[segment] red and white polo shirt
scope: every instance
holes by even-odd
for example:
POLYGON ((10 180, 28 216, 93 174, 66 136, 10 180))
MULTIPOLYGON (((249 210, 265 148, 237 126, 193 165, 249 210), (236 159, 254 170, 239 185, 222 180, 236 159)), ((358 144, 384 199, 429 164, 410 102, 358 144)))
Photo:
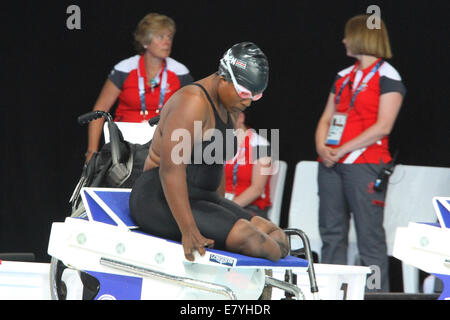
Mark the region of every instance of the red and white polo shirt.
MULTIPOLYGON (((356 68, 359 62, 339 72, 333 85, 332 89, 332 93, 339 93, 344 83, 348 77, 349 81, 346 86, 342 91, 340 98, 340 103, 336 107, 336 112, 347 113, 347 121, 339 145, 330 147, 338 147, 350 140, 354 139, 371 126, 376 123, 378 115, 380 95, 390 92, 398 92, 404 96, 406 93, 406 89, 398 72, 392 65, 385 61, 370 80, 365 88, 360 91, 355 100, 353 109, 349 106, 354 92, 359 86, 361 82, 370 72, 380 60, 379 59, 372 64, 361 71, 356 68)), ((392 160, 389 150, 388 141, 388 135, 374 144, 368 147, 360 154, 347 155, 340 159, 339 163, 371 163, 380 164, 380 161, 387 163, 392 160), (355 156, 354 160, 349 158, 355 156)))
MULTIPOLYGON (((145 63, 142 55, 136 55, 132 57, 124 60, 115 65, 108 77, 121 91, 118 100, 118 105, 115 114, 115 121, 126 122, 140 122, 145 121, 157 115, 158 106, 160 101, 161 85, 149 86, 147 76, 145 70, 145 63), (145 106, 148 113, 144 118, 141 114, 141 103, 139 91, 138 68, 141 76, 144 78, 145 92, 145 106)), ((189 71, 186 66, 175 60, 170 57, 166 59, 158 77, 162 80, 164 67, 167 67, 167 83, 163 101, 163 104, 181 87, 193 81, 189 71)))

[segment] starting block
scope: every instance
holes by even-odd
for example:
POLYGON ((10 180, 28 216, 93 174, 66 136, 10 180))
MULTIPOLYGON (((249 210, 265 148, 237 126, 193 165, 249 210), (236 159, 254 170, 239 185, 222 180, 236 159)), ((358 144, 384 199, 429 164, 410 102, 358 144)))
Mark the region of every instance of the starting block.
POLYGON ((397 228, 394 245, 393 256, 408 264, 416 267, 441 279, 444 285, 444 289, 438 300, 450 300, 450 248, 448 244, 450 243, 450 197, 434 197, 432 200, 434 209, 437 216, 438 223, 424 223, 412 222, 406 227, 397 228))
POLYGON ((93 299, 182 299, 186 300, 219 299, 243 299, 247 300, 258 299, 266 285, 281 289, 300 299, 303 295, 301 290, 293 284, 265 275, 265 269, 286 272, 305 273, 312 268, 306 260, 290 256, 275 262, 214 249, 207 249, 205 255, 201 256, 195 251, 195 262, 185 260, 182 245, 178 242, 151 236, 140 231, 129 216, 129 197, 132 189, 92 188, 82 188, 81 195, 86 211, 86 216, 66 218, 65 222, 53 223, 49 242, 48 253, 53 257, 50 275, 53 299, 61 298, 59 288, 62 269, 67 268, 78 270, 83 288, 90 287, 93 299))

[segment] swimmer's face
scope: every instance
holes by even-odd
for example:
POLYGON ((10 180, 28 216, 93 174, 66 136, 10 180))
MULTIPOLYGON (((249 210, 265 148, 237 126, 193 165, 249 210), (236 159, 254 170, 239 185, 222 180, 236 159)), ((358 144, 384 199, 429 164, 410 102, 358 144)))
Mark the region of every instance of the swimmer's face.
POLYGON ((243 111, 251 106, 252 100, 251 98, 246 99, 242 99, 238 94, 233 84, 234 83, 229 82, 222 78, 220 82, 219 89, 219 98, 222 105, 226 108, 228 112, 239 112, 243 111))

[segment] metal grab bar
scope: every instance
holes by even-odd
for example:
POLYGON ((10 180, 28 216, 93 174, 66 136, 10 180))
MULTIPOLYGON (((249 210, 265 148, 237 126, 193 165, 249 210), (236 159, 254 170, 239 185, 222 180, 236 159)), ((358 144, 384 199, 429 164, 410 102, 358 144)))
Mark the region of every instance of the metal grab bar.
MULTIPOLYGON (((314 300, 319 300, 318 293, 318 288, 314 268, 314 263, 311 249, 309 239, 305 233, 301 230, 297 229, 284 229, 283 231, 289 236, 296 235, 300 237, 303 243, 306 259, 308 262, 308 272, 310 283, 311 291, 314 300)), ((289 240, 290 242, 290 237, 289 240)))
POLYGON ((134 265, 120 261, 102 257, 100 260, 100 264, 105 266, 124 271, 139 275, 144 276, 155 278, 161 280, 165 280, 180 285, 210 292, 226 296, 231 300, 237 300, 235 293, 229 288, 225 286, 203 281, 185 277, 177 276, 172 275, 158 271, 134 265))

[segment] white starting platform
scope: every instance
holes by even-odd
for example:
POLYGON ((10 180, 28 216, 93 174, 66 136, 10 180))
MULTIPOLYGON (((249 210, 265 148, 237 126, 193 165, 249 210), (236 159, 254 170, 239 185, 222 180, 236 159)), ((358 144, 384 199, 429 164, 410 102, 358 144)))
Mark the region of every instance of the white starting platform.
POLYGON ((276 262, 208 248, 203 258, 197 252, 194 262, 186 261, 181 243, 151 236, 140 231, 129 216, 129 189, 83 188, 81 193, 86 212, 84 216, 66 218, 65 222, 53 223, 47 252, 52 256, 52 264, 9 262, 3 261, 0 265, 0 299, 42 300, 51 299, 88 299, 102 300, 106 299, 129 300, 207 300, 220 299, 255 300, 260 297, 265 287, 273 287, 272 299, 276 300, 284 298, 286 294, 294 299, 351 300, 363 300, 367 275, 371 272, 370 268, 364 267, 311 264, 306 260, 289 256, 276 262), (296 283, 285 281, 285 275, 297 275, 296 283), (319 292, 313 290, 312 274, 319 292), (273 276, 266 275, 266 270, 272 270, 273 276))
POLYGON ((432 200, 437 217, 438 223, 410 222, 408 226, 397 228, 394 245, 393 256, 410 265, 414 266, 441 279, 444 285, 444 289, 438 300, 450 300, 450 201, 450 197, 434 197, 432 200))

